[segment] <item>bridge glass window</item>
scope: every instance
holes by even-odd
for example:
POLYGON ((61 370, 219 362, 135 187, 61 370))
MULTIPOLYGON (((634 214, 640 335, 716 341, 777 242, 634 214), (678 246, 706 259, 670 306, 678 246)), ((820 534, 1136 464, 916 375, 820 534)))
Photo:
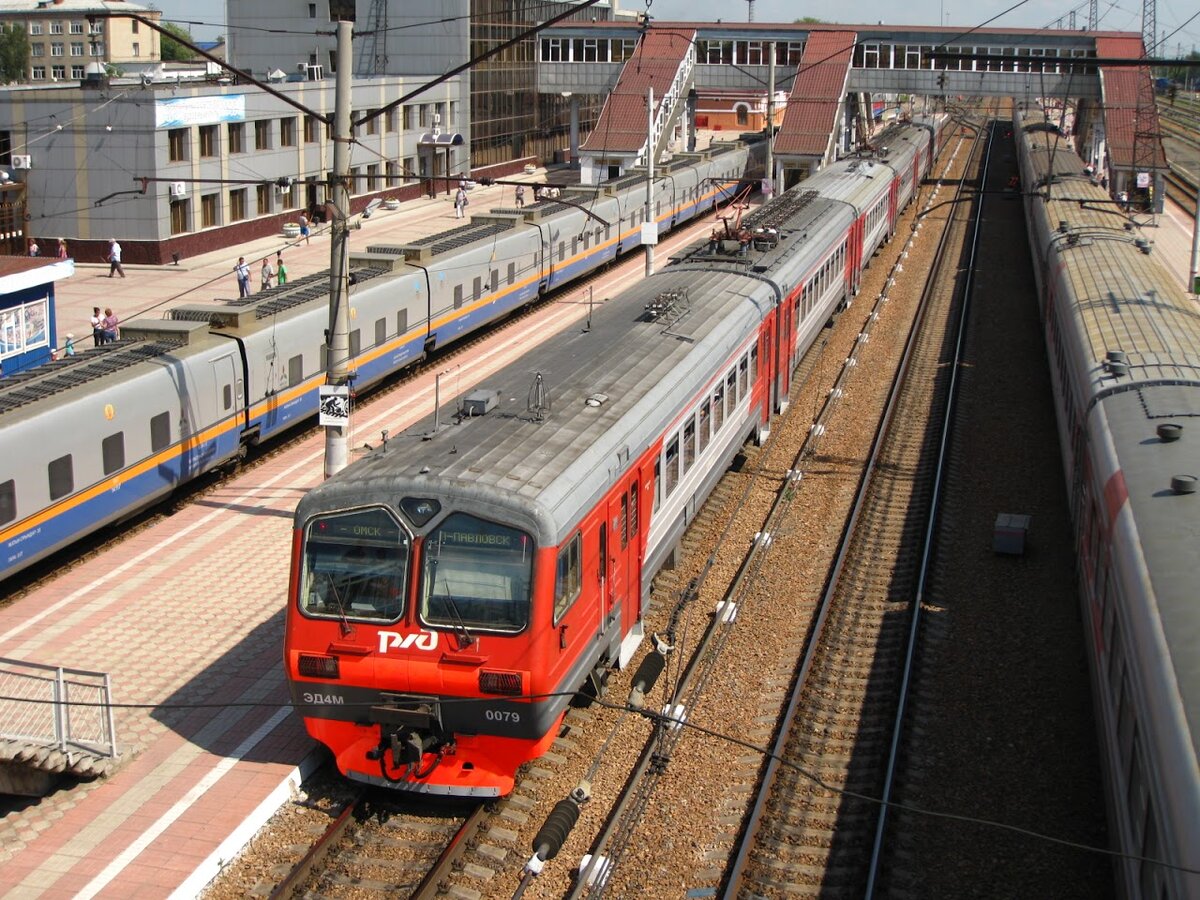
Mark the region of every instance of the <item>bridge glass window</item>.
POLYGON ((541 61, 546 62, 560 62, 567 61, 568 57, 568 40, 563 38, 546 38, 541 41, 541 61))
POLYGON ((51 461, 48 465, 49 495, 51 500, 56 500, 71 493, 73 489, 73 465, 72 456, 68 454, 51 461))
POLYGON ((389 511, 380 506, 314 517, 305 527, 299 595, 297 599, 302 613, 317 618, 395 621, 402 615, 411 548, 409 535, 389 511))
POLYGON ((777 53, 786 53, 786 56, 782 56, 776 59, 779 64, 794 67, 800 64, 802 58, 804 46, 804 42, 796 41, 792 41, 785 44, 782 42, 776 42, 777 53))
POLYGON ((880 68, 880 46, 877 44, 862 44, 861 49, 862 57, 859 65, 864 68, 880 68))
POLYGON ((635 39, 613 39, 611 42, 611 61, 616 62, 628 60, 633 56, 636 45, 635 39))
POLYGON ((11 479, 0 484, 0 525, 13 521, 16 517, 16 505, 15 480, 11 479))
POLYGON ((518 529, 459 512, 450 515, 422 540, 419 604, 420 618, 425 624, 459 630, 521 631, 528 624, 533 570, 534 543, 530 535, 518 529))

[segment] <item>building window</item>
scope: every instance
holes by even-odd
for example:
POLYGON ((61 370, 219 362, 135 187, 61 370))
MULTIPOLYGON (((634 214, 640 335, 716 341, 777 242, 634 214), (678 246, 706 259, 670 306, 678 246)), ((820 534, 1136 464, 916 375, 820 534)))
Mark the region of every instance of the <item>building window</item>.
POLYGON ((270 149, 270 120, 261 120, 255 122, 255 142, 256 150, 265 150, 270 149))
POLYGON ((135 19, 131 21, 131 32, 135 34, 139 33, 139 27, 140 23, 135 19))
POLYGON ((457 123, 457 111, 458 105, 457 101, 450 101, 448 105, 449 115, 446 123, 447 127, 454 127, 457 123))
POLYGON ((187 148, 188 130, 184 128, 179 129, 172 129, 168 131, 168 141, 169 153, 168 157, 170 162, 186 161, 187 157, 187 148))
POLYGON ((53 42, 51 45, 51 56, 60 57, 64 56, 64 44, 61 42, 53 42))
POLYGON ((76 21, 72 21, 69 26, 70 34, 84 34, 84 27, 82 22, 76 21))
POLYGON ((244 152, 244 123, 230 123, 227 130, 228 146, 228 154, 239 153, 244 152))
POLYGON ((207 125, 199 127, 200 157, 212 157, 217 155, 217 125, 207 125))
POLYGON ((77 79, 82 80, 84 77, 84 66, 80 65, 73 65, 71 68, 71 75, 72 79, 77 79))
POLYGON ((256 186, 256 203, 257 215, 266 215, 271 213, 272 209, 271 195, 272 185, 261 184, 256 186))
POLYGON ((403 169, 402 176, 405 178, 417 178, 415 157, 405 157, 403 161, 403 169))
POLYGON ((367 189, 368 193, 376 191, 380 189, 379 178, 379 173, 380 169, 379 164, 369 164, 367 167, 367 189))
POLYGON ((432 113, 432 104, 421 104, 419 107, 419 124, 422 129, 425 129, 430 127, 432 113))
POLYGON ((29 24, 29 35, 43 35, 43 24, 40 22, 35 22, 29 24))
POLYGON ((140 42, 132 42, 132 56, 136 57, 140 56, 140 42))
MULTIPOLYGON (((96 35, 103 34, 104 31, 103 20, 98 20, 89 24, 89 34, 96 35)), ((136 21, 134 21, 134 25, 136 26, 136 21)))
POLYGON ((63 65, 53 65, 51 71, 52 79, 64 79, 66 76, 66 67, 63 65))
POLYGON ((45 80, 46 76, 46 70, 44 66, 32 66, 31 80, 45 80))
POLYGON ((84 46, 82 42, 72 42, 70 46, 70 55, 74 57, 82 57, 84 54, 84 46))
POLYGON ((397 130, 397 112, 395 108, 392 108, 387 111, 385 115, 385 132, 392 133, 397 130))
POLYGON ((49 34, 56 34, 60 35, 64 33, 64 30, 62 22, 51 22, 50 27, 49 34))
POLYGON ((170 202, 171 235, 185 233, 189 230, 188 226, 189 216, 188 199, 177 199, 170 202))
POLYGON ((296 198, 298 191, 298 187, 294 185, 280 194, 282 207, 285 211, 296 207, 296 198))
POLYGON ((104 57, 104 44, 101 42, 94 42, 90 44, 89 55, 93 57, 104 57))
POLYGON ((283 147, 292 147, 296 145, 296 117, 280 118, 280 145, 283 147))
POLYGON ((31 46, 31 57, 44 57, 45 53, 45 45, 42 43, 33 43, 31 46))
POLYGON ((319 141, 319 123, 317 118, 313 115, 304 115, 304 139, 306 143, 313 143, 319 141))
POLYGON ((378 133, 378 118, 377 114, 378 110, 374 109, 369 109, 364 114, 369 117, 365 122, 366 130, 366 135, 374 135, 378 133))
POLYGON ((246 189, 243 188, 229 191, 229 198, 230 222, 245 220, 246 216, 246 206, 247 196, 246 189))
POLYGON ((214 227, 218 224, 219 216, 219 204, 220 198, 218 194, 209 194, 201 196, 201 204, 202 208, 201 215, 201 228, 207 228, 214 227))
POLYGON ((396 163, 389 160, 386 164, 386 187, 392 187, 400 185, 399 168, 396 163))
POLYGON ((317 8, 315 3, 308 3, 309 19, 315 19, 317 16, 317 8))
POLYGON ((416 128, 416 107, 406 104, 403 108, 403 116, 404 124, 403 126, 406 131, 410 131, 416 128))

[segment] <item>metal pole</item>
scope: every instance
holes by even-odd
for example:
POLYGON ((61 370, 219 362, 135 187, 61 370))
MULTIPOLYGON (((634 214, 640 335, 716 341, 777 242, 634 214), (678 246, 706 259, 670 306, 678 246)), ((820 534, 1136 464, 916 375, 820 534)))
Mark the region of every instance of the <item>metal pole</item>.
MULTIPOLYGON (((350 147, 352 22, 340 20, 337 24, 337 66, 333 133, 334 157, 332 195, 333 217, 331 229, 330 321, 327 361, 327 385, 347 386, 350 379, 348 327, 348 219, 350 202, 348 184, 350 147)), ((324 473, 327 479, 347 466, 350 423, 348 419, 344 426, 327 425, 324 473)))
POLYGON ((768 184, 767 196, 768 200, 774 193, 774 181, 775 177, 774 168, 773 147, 774 129, 773 131, 776 64, 776 46, 774 42, 767 42, 769 57, 768 88, 766 108, 767 120, 766 177, 768 184))
POLYGON ((440 372, 435 375, 435 404, 433 428, 433 434, 438 433, 440 426, 440 380, 443 373, 440 372))
POLYGON ((652 189, 654 173, 655 140, 654 129, 654 120, 655 116, 653 87, 649 87, 648 92, 648 125, 646 198, 642 237, 646 248, 645 259, 645 272, 646 276, 654 275, 654 246, 651 239, 649 226, 653 225, 656 231, 656 223, 654 223, 652 189))
POLYGON ((1200 273, 1200 192, 1198 192, 1193 234, 1191 259, 1189 283, 1186 289, 1192 293, 1199 293, 1197 282, 1197 278, 1200 273))

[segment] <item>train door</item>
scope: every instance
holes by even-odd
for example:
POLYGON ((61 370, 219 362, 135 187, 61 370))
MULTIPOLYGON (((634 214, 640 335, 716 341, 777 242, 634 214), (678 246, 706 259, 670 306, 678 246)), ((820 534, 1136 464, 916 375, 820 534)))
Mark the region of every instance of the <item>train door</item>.
POLYGON ((216 391, 216 419, 220 420, 239 415, 243 407, 244 383, 233 355, 225 355, 213 361, 214 371, 214 383, 216 391))
POLYGON ((609 539, 604 605, 605 620, 609 621, 619 606, 622 616, 621 632, 625 634, 640 617, 639 562, 639 510, 638 483, 636 472, 624 476, 618 493, 610 495, 607 520, 609 539))

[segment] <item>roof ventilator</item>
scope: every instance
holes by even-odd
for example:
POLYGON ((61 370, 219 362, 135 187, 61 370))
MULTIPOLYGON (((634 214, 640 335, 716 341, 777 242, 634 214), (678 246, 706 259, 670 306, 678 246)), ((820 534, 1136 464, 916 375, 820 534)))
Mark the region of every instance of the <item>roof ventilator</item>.
POLYGON ((1177 441, 1182 437, 1183 425, 1176 423, 1163 423, 1158 425, 1156 431, 1157 435, 1162 442, 1167 443, 1177 441))
POLYGON ((1152 245, 1146 238, 1139 238, 1135 240, 1135 245, 1143 254, 1150 255, 1152 251, 1152 245))
POLYGON ((1198 480, 1196 476, 1188 475, 1176 475, 1171 478, 1171 489, 1174 494, 1190 494, 1196 492, 1198 480))
POLYGON ((1104 364, 1109 373, 1115 377, 1120 377, 1128 374, 1129 366, 1125 352, 1120 350, 1107 351, 1106 360, 1104 364))

